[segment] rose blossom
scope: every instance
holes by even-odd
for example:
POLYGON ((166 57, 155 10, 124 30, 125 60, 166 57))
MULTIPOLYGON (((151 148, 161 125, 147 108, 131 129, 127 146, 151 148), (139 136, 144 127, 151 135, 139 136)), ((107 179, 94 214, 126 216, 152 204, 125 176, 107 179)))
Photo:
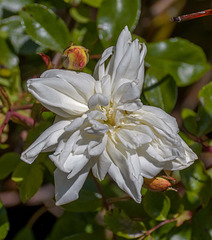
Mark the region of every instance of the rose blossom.
POLYGON ((137 202, 141 202, 141 189, 143 182, 143 178, 153 178, 162 170, 180 170, 189 166, 197 157, 193 152, 178 135, 178 127, 175 119, 159 108, 143 105, 140 98, 144 77, 144 60, 146 53, 146 44, 139 44, 138 40, 131 42, 131 35, 126 26, 118 38, 116 47, 110 47, 104 51, 94 70, 94 76, 84 73, 80 73, 72 71, 55 69, 46 71, 37 79, 30 79, 27 84, 29 92, 45 107, 56 114, 55 123, 41 134, 39 138, 27 149, 23 152, 21 158, 28 163, 32 163, 37 157, 40 152, 54 152, 48 157, 53 161, 57 168, 54 173, 56 205, 65 204, 78 199, 78 194, 91 170, 94 176, 101 180, 108 174, 118 185, 124 191, 128 194, 137 202), (110 58, 106 67, 106 61, 110 58))

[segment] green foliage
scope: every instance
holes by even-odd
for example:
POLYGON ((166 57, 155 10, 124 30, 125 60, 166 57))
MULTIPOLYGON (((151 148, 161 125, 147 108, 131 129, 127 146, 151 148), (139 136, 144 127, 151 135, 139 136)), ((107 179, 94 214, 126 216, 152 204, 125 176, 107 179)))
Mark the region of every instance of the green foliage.
POLYGON ((178 86, 186 86, 191 84, 198 80, 205 72, 209 70, 209 64, 208 64, 204 53, 201 48, 184 39, 176 38, 172 38, 174 39, 170 39, 156 43, 149 43, 147 46, 148 49, 146 59, 147 63, 152 67, 156 68, 166 74, 170 74, 176 82, 178 86))
POLYGON ((17 182, 19 186, 20 196, 23 203, 24 203, 28 200, 37 192, 41 185, 43 181, 43 169, 42 165, 38 164, 30 165, 26 163, 22 162, 17 166, 17 167, 13 173, 12 178, 13 181, 17 182))
POLYGON ((127 25, 131 31, 133 31, 138 21, 140 14, 140 1, 138 0, 103 0, 98 12, 97 24, 98 24, 99 37, 104 47, 107 47, 115 44, 119 35, 119 34, 123 28, 127 25))
POLYGON ((16 235, 13 240, 21 240, 25 239, 30 240, 35 240, 33 233, 31 229, 27 227, 26 227, 22 229, 16 234, 16 235))
POLYGON ((147 71, 145 79, 144 88, 144 95, 149 104, 158 107, 162 108, 164 110, 169 113, 172 111, 176 103, 177 99, 177 87, 175 82, 172 76, 168 75, 164 75, 159 69, 152 67, 147 71))
POLYGON ((210 82, 210 83, 204 86, 200 91, 198 96, 199 98, 200 103, 197 116, 198 120, 197 125, 198 123, 198 136, 206 135, 207 134, 212 131, 212 107, 211 109, 212 103, 212 82, 210 82))
POLYGON ((170 199, 163 193, 157 193, 149 191, 144 195, 143 201, 144 209, 150 217, 156 220, 161 221, 165 220, 168 214, 170 207, 170 199))
POLYGON ((14 171, 17 166, 20 162, 20 158, 19 154, 10 152, 5 154, 0 157, 0 179, 4 179, 5 178, 14 171))
POLYGON ((70 39, 68 30, 64 22, 59 18, 49 9, 42 5, 37 5, 31 4, 33 5, 28 5, 23 8, 20 12, 20 16, 22 17, 27 34, 36 42, 41 45, 50 49, 61 52, 67 47, 70 42, 70 39))
POLYGON ((197 204, 198 200, 203 206, 207 205, 212 195, 212 183, 211 179, 205 170, 203 165, 202 162, 201 162, 197 160, 197 161, 188 168, 183 170, 180 172, 183 184, 184 184, 187 190, 186 194, 188 199, 191 203, 192 204, 197 204))
POLYGON ((9 223, 6 210, 1 201, 0 202, 0 240, 6 239, 5 238, 8 232, 9 228, 9 223))
POLYGON ((102 205, 102 201, 100 197, 96 193, 86 190, 84 190, 82 189, 79 194, 79 199, 75 201, 70 203, 63 206, 67 211, 74 212, 91 212, 100 210, 102 205))
POLYGON ((104 220, 107 227, 109 229, 118 236, 123 237, 126 239, 133 239, 135 238, 143 235, 145 228, 144 224, 142 222, 134 221, 127 216, 124 212, 118 209, 115 209, 111 212, 108 211, 106 215, 105 216, 104 220))

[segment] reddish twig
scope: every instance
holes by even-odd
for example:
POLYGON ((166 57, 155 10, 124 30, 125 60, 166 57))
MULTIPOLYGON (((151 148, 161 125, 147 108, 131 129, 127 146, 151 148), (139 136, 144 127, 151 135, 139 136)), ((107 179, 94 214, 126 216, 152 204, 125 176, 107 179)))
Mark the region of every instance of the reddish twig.
POLYGON ((95 55, 91 55, 90 54, 89 59, 100 59, 102 55, 103 54, 97 54, 95 55))
POLYGON ((151 229, 147 231, 143 236, 142 234, 142 237, 137 240, 142 240, 146 237, 150 235, 151 235, 152 231, 153 232, 162 226, 169 223, 177 221, 176 218, 171 218, 173 219, 168 219, 162 222, 161 222, 157 225, 151 229))
POLYGON ((13 106, 12 109, 14 111, 23 110, 32 109, 33 105, 34 104, 28 104, 30 105, 17 106, 13 106))
POLYGON ((10 109, 9 109, 3 122, 0 128, 0 135, 1 135, 5 127, 8 123, 10 119, 13 114, 12 110, 10 109))

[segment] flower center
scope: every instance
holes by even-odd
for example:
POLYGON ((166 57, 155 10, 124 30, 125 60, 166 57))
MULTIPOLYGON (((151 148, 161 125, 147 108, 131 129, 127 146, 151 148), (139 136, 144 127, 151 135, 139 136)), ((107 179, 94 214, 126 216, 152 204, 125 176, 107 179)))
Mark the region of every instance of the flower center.
POLYGON ((106 123, 112 126, 115 126, 116 125, 115 116, 115 112, 113 108, 111 107, 109 107, 106 111, 107 120, 106 123))

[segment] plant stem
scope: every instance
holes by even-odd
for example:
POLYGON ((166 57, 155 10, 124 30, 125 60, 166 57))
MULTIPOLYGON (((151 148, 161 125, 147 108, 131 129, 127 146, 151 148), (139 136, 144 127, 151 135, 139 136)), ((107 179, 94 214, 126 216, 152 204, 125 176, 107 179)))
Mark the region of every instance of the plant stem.
POLYGON ((94 180, 99 193, 100 193, 102 197, 102 201, 104 206, 106 209, 107 210, 109 210, 109 207, 106 199, 104 195, 100 185, 96 178, 92 175, 94 180))
POLYGON ((29 220, 27 224, 28 229, 29 228, 32 228, 34 224, 38 219, 38 218, 44 214, 46 211, 47 213, 47 208, 44 206, 43 206, 35 212, 29 220))

